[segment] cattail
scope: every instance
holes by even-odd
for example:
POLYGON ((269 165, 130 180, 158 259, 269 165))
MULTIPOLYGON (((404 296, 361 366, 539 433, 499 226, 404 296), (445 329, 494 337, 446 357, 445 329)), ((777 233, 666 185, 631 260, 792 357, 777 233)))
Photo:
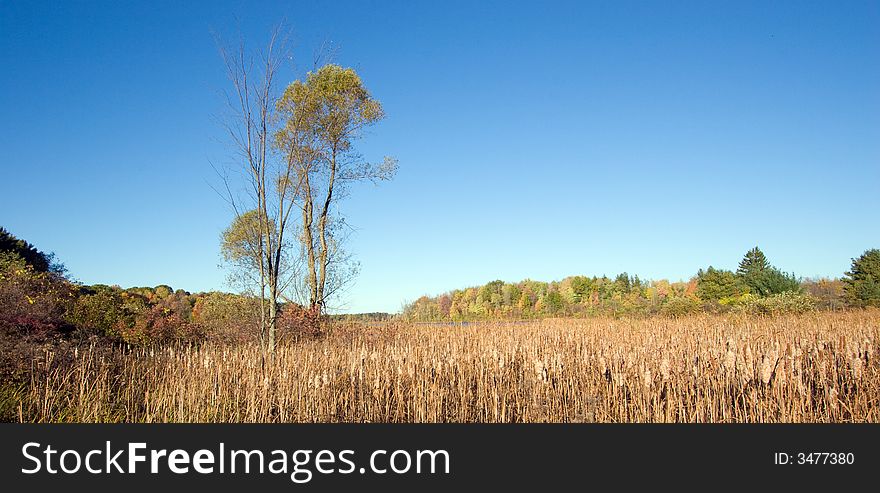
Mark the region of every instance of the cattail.
POLYGON ((828 392, 828 400, 829 408, 836 411, 838 403, 838 391, 832 386, 828 392))
POLYGON ((880 406, 876 405, 878 369, 876 341, 880 338, 880 312, 872 310, 844 312, 814 312, 808 316, 752 317, 744 314, 691 316, 673 320, 658 318, 611 321, 606 318, 548 321, 516 326, 486 322, 452 329, 388 324, 389 328, 359 327, 328 330, 320 339, 279 344, 271 365, 266 365, 258 343, 217 346, 210 344, 112 348, 54 346, 37 350, 19 398, 18 418, 22 421, 119 421, 288 422, 322 420, 348 422, 484 422, 679 421, 714 422, 747 421, 833 422, 845 420, 880 421, 880 406))
POLYGON ((856 356, 851 359, 850 363, 852 371, 853 379, 860 379, 862 375, 863 365, 863 360, 857 356, 856 356))
POLYGON ((787 377, 786 360, 782 359, 777 365, 775 372, 775 381, 782 385, 786 384, 787 377))
POLYGON ((724 367, 729 371, 733 371, 736 367, 737 358, 737 354, 732 351, 729 348, 725 356, 724 363, 724 367))
POLYGON ((534 365, 535 372, 538 379, 542 382, 546 383, 549 379, 548 371, 543 361, 539 359, 536 359, 534 365))
POLYGON ((772 372, 773 368, 771 364, 769 356, 763 356, 760 371, 761 380, 765 385, 769 384, 772 376, 772 372))

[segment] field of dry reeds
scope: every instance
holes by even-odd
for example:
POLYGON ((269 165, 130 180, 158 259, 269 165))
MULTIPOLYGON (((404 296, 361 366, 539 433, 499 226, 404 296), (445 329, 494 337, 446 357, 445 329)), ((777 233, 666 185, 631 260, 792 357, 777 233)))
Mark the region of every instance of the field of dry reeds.
POLYGON ((322 339, 281 346, 272 361, 264 361, 257 346, 173 347, 106 352, 83 348, 65 357, 47 351, 35 360, 30 381, 18 391, 16 413, 21 421, 111 422, 880 422, 880 310, 777 316, 700 315, 683 318, 546 320, 525 324, 483 323, 464 326, 434 326, 402 325, 332 327, 322 339))

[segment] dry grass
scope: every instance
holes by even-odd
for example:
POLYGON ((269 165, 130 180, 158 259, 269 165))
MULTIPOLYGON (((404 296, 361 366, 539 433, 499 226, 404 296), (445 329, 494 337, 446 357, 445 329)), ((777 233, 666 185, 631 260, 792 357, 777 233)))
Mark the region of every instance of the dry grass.
POLYGON ((617 320, 611 319, 551 320, 523 325, 482 324, 463 327, 389 326, 378 329, 337 328, 324 339, 281 347, 273 362, 263 365, 257 347, 166 348, 103 356, 86 349, 63 364, 47 353, 20 398, 19 419, 26 421, 123 422, 700 422, 880 422, 880 310, 764 318, 702 315, 679 319, 617 320))

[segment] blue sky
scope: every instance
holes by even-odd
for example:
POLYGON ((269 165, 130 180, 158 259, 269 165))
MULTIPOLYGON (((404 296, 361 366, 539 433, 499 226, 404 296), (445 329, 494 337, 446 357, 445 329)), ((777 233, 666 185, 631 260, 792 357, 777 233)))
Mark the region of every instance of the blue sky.
POLYGON ((558 279, 572 274, 613 275, 624 270, 648 278, 685 279, 708 264, 732 269, 746 249, 759 244, 775 265, 803 276, 841 276, 854 256, 880 244, 880 6, 875 2, 480 2, 139 2, 0 2, 0 224, 43 249, 56 252, 77 280, 126 286, 167 284, 192 291, 227 288, 219 265, 218 238, 232 213, 208 184, 217 182, 209 163, 229 163, 230 153, 217 120, 227 82, 211 31, 234 39, 239 29, 250 43, 261 44, 273 24, 284 18, 293 30, 297 66, 283 75, 289 82, 310 65, 312 52, 326 39, 338 48, 338 63, 356 68, 389 115, 360 145, 365 157, 397 156, 401 170, 393 183, 357 186, 342 207, 357 230, 349 246, 361 263, 361 275, 342 301, 345 311, 397 311, 405 300, 493 280, 558 279))

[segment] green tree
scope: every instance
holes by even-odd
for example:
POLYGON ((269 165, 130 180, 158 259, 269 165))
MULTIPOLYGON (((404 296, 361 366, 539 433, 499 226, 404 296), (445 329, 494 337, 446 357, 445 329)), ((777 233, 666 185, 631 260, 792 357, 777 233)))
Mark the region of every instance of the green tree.
POLYGON ((770 268, 770 265, 763 252, 756 246, 748 251, 742 259, 736 272, 738 275, 746 277, 753 274, 758 273, 770 268))
POLYGON ((584 276, 574 276, 571 281, 571 285, 574 295, 574 302, 581 303, 589 298, 593 285, 592 281, 588 278, 584 276))
POLYGON ((757 246, 747 252, 741 261, 736 273, 749 288, 751 292, 762 297, 789 292, 799 293, 801 288, 799 279, 793 274, 784 273, 771 265, 762 251, 757 246))
POLYGON ((506 307, 510 308, 514 308, 518 302, 520 297, 520 291, 518 287, 514 284, 504 284, 501 291, 502 297, 502 302, 506 307))
POLYGON ((704 301, 717 301, 723 298, 740 296, 748 291, 748 287, 739 276, 728 270, 718 269, 710 266, 705 271, 700 270, 697 275, 697 286, 696 293, 699 298, 704 301))
POLYGON ((628 273, 623 272, 616 277, 614 281, 614 291, 622 294, 629 293, 632 287, 632 280, 628 273))
POLYGON ((544 298, 544 305, 546 313, 555 314, 562 312, 564 307, 563 299, 561 295, 558 291, 550 291, 544 298))
POLYGON ((772 267, 759 274, 748 279, 747 283, 753 292, 763 297, 790 292, 799 294, 802 290, 799 279, 792 273, 785 273, 774 267, 772 267))
POLYGON ((89 334, 93 333, 114 337, 119 335, 120 323, 126 323, 126 313, 123 307, 123 300, 121 293, 108 287, 97 285, 99 286, 83 287, 80 291, 65 315, 66 320, 75 326, 83 333, 89 334))
POLYGON ((851 269, 845 275, 844 281, 845 285, 845 291, 848 301, 855 306, 880 306, 880 249, 872 249, 865 251, 858 259, 853 259, 851 269))

